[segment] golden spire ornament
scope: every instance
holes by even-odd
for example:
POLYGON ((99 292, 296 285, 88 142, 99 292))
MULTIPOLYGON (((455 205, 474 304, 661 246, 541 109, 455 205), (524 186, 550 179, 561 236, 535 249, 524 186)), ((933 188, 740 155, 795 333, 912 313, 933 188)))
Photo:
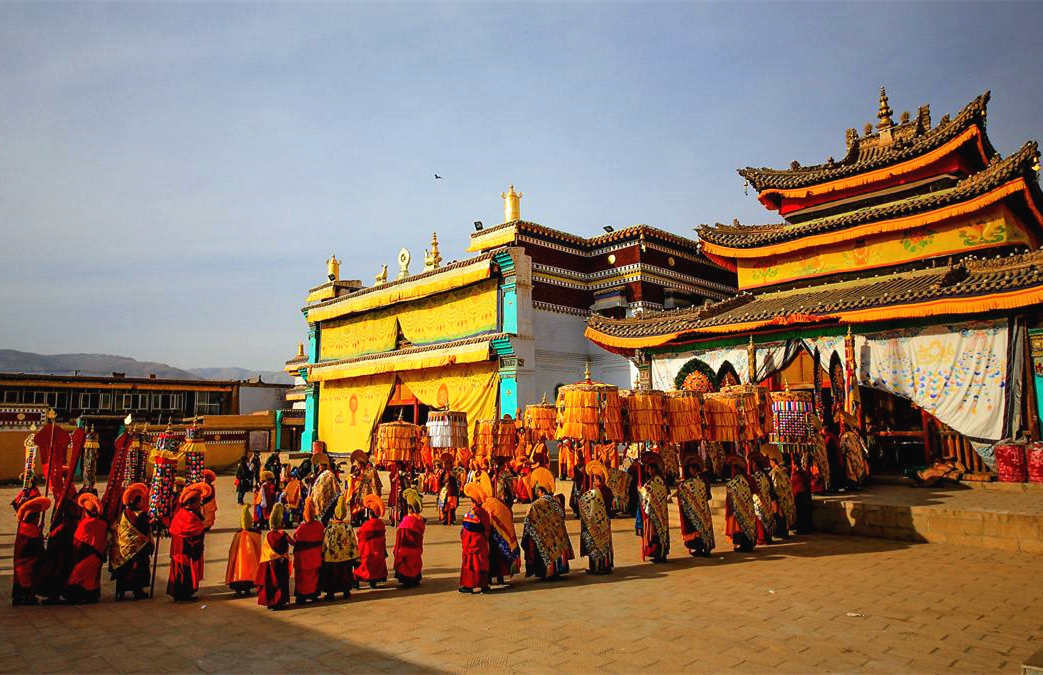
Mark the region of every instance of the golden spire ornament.
POLYGON ((432 233, 431 247, 430 250, 425 249, 425 260, 424 271, 428 271, 437 269, 441 266, 442 260, 438 246, 437 233, 432 233))
POLYGON ((336 258, 335 254, 331 254, 331 257, 326 261, 327 267, 327 276, 330 282, 336 282, 339 278, 340 261, 336 258))
POLYGON ((504 222, 512 222, 520 220, 520 200, 524 194, 515 191, 513 184, 510 184, 507 192, 501 193, 501 198, 504 199, 504 222))
POLYGON ((878 115, 877 116, 879 121, 877 127, 879 130, 888 129, 894 125, 892 118, 893 111, 889 106, 888 98, 885 87, 880 87, 880 95, 878 115))

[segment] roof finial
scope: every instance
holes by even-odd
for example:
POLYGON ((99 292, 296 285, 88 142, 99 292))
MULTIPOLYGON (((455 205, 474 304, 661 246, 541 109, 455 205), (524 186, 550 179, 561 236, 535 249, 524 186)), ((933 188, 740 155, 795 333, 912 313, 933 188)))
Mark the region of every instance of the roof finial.
POLYGON ((584 380, 587 382, 591 382, 591 361, 588 359, 585 363, 585 367, 584 380))
POLYGON ((339 277, 340 261, 336 258, 335 254, 331 254, 330 258, 326 261, 327 265, 327 276, 330 282, 338 281, 339 277))
POLYGON ((520 200, 523 196, 521 192, 516 192, 512 183, 509 187, 507 192, 501 193, 501 198, 504 198, 504 210, 505 218, 504 222, 511 222, 520 220, 520 200))
POLYGON ((882 130, 892 127, 894 123, 891 117, 893 111, 889 106, 887 93, 885 87, 880 87, 880 97, 878 115, 878 123, 877 128, 882 130))
POLYGON ((442 262, 442 258, 440 254, 438 246, 437 233, 432 233, 431 247, 430 251, 425 250, 425 265, 424 270, 427 271, 439 268, 442 262))

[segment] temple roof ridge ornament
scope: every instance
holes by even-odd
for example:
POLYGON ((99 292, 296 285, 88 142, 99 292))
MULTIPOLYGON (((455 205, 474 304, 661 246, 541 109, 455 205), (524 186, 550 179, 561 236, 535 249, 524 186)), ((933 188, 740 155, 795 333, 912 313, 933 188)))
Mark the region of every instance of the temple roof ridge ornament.
POLYGON ((438 246, 437 233, 433 231, 432 235, 431 246, 430 250, 425 249, 424 272, 440 268, 442 261, 442 257, 440 254, 438 246))
POLYGON ((502 192, 501 197, 504 201, 504 222, 507 223, 521 220, 520 213, 520 200, 524 194, 515 191, 513 184, 510 184, 507 192, 502 192))
POLYGON ((848 128, 845 134, 847 153, 841 160, 811 165, 803 165, 797 162, 784 169, 747 166, 736 171, 758 192, 771 189, 792 189, 819 184, 911 159, 935 149, 956 138, 967 129, 974 126, 979 127, 981 148, 987 159, 996 153, 984 132, 991 91, 986 91, 965 105, 955 117, 943 116, 938 125, 931 128, 930 105, 919 106, 916 117, 903 117, 908 120, 896 125, 891 117, 893 113, 886 92, 882 89, 878 112, 878 132, 874 134, 872 124, 861 138, 855 128, 848 128), (880 133, 890 131, 890 136, 880 133))
POLYGON ((894 112, 889 106, 888 98, 885 87, 881 85, 880 92, 879 107, 877 116, 878 120, 877 128, 882 130, 895 126, 891 116, 894 112))

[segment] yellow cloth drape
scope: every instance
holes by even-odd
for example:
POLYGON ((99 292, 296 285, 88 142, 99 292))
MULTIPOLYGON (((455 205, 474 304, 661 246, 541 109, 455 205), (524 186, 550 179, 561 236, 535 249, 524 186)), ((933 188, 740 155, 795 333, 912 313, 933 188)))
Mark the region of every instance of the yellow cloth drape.
POLYGON ((412 344, 419 345, 464 338, 497 329, 498 316, 498 281, 490 280, 436 296, 413 302, 395 311, 403 334, 412 344))
POLYGON ((424 405, 435 407, 448 406, 451 410, 465 412, 468 420, 469 442, 473 442, 473 428, 476 420, 493 418, 497 416, 498 373, 496 364, 491 361, 432 369, 406 371, 398 374, 401 381, 424 405))
POLYGON ((363 377, 321 382, 319 394, 318 431, 319 439, 325 442, 329 450, 335 452, 350 452, 356 449, 369 450, 371 437, 383 413, 395 382, 395 376, 392 372, 363 377))
POLYGON ((490 277, 492 272, 492 263, 491 258, 483 256, 472 263, 446 269, 441 272, 398 283, 388 284, 387 288, 382 288, 347 296, 324 305, 307 309, 306 314, 309 323, 313 323, 386 306, 401 302, 418 299, 468 285, 490 277))
POLYGON ((469 342, 450 347, 407 353, 392 353, 345 363, 334 363, 312 367, 308 381, 326 381, 360 377, 370 375, 422 369, 438 369, 454 365, 487 361, 489 357, 489 346, 491 339, 478 342, 469 342))
POLYGON ((460 339, 496 330, 498 320, 498 281, 488 280, 470 286, 343 320, 332 321, 322 326, 320 345, 320 360, 344 359, 390 351, 395 348, 399 325, 405 338, 416 346, 460 339))
POLYGON ((395 348, 397 333, 395 313, 387 311, 383 311, 360 317, 323 324, 320 343, 320 360, 345 359, 370 354, 389 351, 395 348))

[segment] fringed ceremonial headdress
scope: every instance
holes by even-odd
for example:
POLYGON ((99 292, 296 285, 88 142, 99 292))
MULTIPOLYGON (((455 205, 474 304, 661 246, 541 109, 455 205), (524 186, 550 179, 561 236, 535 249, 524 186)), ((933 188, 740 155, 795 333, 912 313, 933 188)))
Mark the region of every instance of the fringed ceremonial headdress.
POLYGON ((363 500, 363 506, 374 514, 374 517, 381 518, 385 511, 385 507, 384 503, 380 497, 372 493, 366 495, 363 500))
POLYGON ((126 488, 122 496, 122 503, 126 506, 136 510, 144 507, 147 505, 149 494, 148 488, 142 483, 133 483, 126 488))
POLYGON ((272 507, 269 518, 269 526, 271 530, 277 530, 282 529, 284 518, 284 507, 281 502, 277 502, 272 507))
POLYGON ((242 530, 250 530, 253 526, 253 520, 252 507, 249 505, 244 505, 241 514, 240 525, 242 530))
POLYGON ((549 494, 554 494, 555 486, 555 480, 553 474, 546 468, 541 466, 533 469, 529 477, 530 487, 534 488, 537 486, 543 487, 549 494))
POLYGON ((213 489, 210 486, 204 483, 195 483, 184 488, 179 497, 178 502, 180 505, 184 506, 194 501, 200 501, 203 497, 207 488, 213 489))
POLYGON ((360 449, 357 449, 351 453, 350 458, 352 462, 368 463, 369 459, 368 454, 364 451, 360 449))
POLYGON ((52 501, 47 497, 40 496, 27 501, 17 510, 17 521, 23 521, 30 515, 34 513, 42 513, 51 507, 52 501))
POLYGON ((96 516, 100 512, 101 506, 99 499, 94 494, 88 493, 82 493, 76 500, 78 506, 92 516, 96 516))
POLYGON ((303 513, 303 518, 305 522, 310 522, 316 520, 317 516, 317 509, 311 496, 305 498, 303 513))
POLYGON ((216 473, 210 469, 204 469, 203 473, 202 471, 203 480, 208 483, 213 483, 216 481, 217 477, 216 473))
POLYGON ((407 507, 419 513, 423 510, 423 502, 420 494, 415 488, 407 488, 403 493, 403 497, 406 502, 407 507))
POLYGON ((463 489, 465 495, 477 504, 481 504, 485 500, 487 496, 479 483, 475 482, 470 482, 465 485, 463 489))
POLYGON ((608 474, 604 464, 598 460, 593 460, 585 465, 585 470, 589 477, 600 476, 607 481, 608 474))
POLYGON ((273 472, 269 470, 265 470, 261 472, 261 481, 268 480, 274 481, 275 477, 273 472))
POLYGON ((348 493, 344 492, 337 499, 334 511, 334 518, 341 521, 346 520, 349 512, 347 503, 348 493))

